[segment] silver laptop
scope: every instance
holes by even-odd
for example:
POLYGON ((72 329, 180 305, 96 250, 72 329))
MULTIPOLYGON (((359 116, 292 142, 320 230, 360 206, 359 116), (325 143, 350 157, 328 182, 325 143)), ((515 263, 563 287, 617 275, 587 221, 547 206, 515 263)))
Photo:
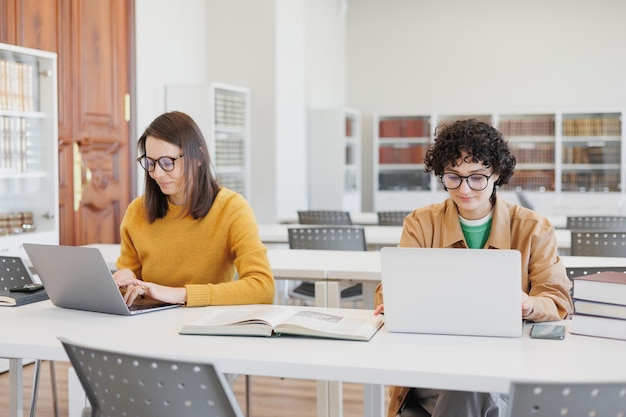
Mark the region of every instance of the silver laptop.
POLYGON ((111 272, 99 249, 95 248, 76 246, 66 246, 25 243, 23 246, 51 301, 55 306, 73 309, 122 315, 131 315, 176 307, 180 304, 169 304, 155 301, 149 298, 138 298, 131 307, 127 306, 123 299, 123 295, 115 282, 111 272))
POLYGON ((477 336, 519 337, 522 333, 521 300, 521 254, 517 251, 511 250, 413 248, 385 247, 381 249, 381 268, 385 310, 384 319, 387 330, 391 332, 420 333, 477 336))

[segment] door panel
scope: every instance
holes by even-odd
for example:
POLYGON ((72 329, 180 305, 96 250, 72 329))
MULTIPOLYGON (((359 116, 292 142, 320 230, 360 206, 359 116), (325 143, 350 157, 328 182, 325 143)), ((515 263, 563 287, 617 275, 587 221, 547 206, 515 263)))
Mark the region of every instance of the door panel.
POLYGON ((84 169, 89 177, 74 175, 74 228, 74 244, 101 243, 119 243, 119 222, 129 201, 129 126, 124 117, 124 95, 129 92, 127 2, 120 0, 74 0, 72 40, 73 62, 72 72, 76 84, 89 87, 73 89, 74 116, 73 121, 74 140, 78 145, 81 160, 79 165, 74 164, 74 169, 84 169), (86 181, 77 184, 79 178, 86 181))

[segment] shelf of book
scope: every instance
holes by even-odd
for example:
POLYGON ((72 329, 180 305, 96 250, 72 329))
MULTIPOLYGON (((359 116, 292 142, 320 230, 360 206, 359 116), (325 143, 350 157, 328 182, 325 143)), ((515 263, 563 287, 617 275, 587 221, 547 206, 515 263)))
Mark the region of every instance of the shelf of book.
POLYGON ((214 145, 213 153, 215 173, 217 179, 220 184, 241 194, 247 198, 251 196, 250 187, 250 129, 249 124, 250 114, 250 92, 246 88, 216 83, 212 83, 211 88, 211 129, 209 133, 209 142, 214 145))
POLYGON ((438 192, 443 190, 437 179, 425 173, 421 159, 432 142, 437 126, 455 120, 473 118, 495 125, 503 134, 517 160, 516 173, 508 184, 502 187, 504 192, 526 191, 543 193, 580 192, 625 194, 626 172, 624 143, 626 136, 622 121, 624 112, 618 111, 541 112, 455 114, 375 115, 373 128, 374 162, 374 211, 414 208, 418 194, 438 192), (407 193, 405 197, 389 198, 392 194, 407 193), (407 205, 397 206, 399 200, 407 201, 407 205))
POLYGON ((20 246, 25 242, 33 242, 57 244, 59 240, 58 205, 58 181, 57 88, 57 57, 54 53, 0 43, 0 196, 0 252, 10 255, 26 256, 20 246))

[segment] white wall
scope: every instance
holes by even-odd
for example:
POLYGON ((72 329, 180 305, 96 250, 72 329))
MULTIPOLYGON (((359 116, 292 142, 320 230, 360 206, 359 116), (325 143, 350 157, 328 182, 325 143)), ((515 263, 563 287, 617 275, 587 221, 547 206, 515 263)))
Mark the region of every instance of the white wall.
MULTIPOLYGON (((179 2, 172 2, 168 0, 136 0, 136 95, 135 101, 137 117, 135 141, 140 136, 148 125, 159 115, 166 111, 165 102, 165 85, 170 84, 197 83, 206 81, 206 55, 198 52, 206 49, 206 0, 186 0, 179 2)), ((144 172, 138 168, 138 190, 142 194, 144 172)))
POLYGON ((506 110, 513 111, 626 108, 626 2, 622 0, 575 1, 567 0, 530 0, 522 1, 476 0, 470 2, 462 0, 395 0, 391 1, 359 0, 350 2, 347 26, 347 95, 349 103, 363 112, 364 156, 364 210, 372 209, 372 115, 378 113, 434 112, 461 113, 506 110))
POLYGON ((305 71, 305 53, 306 9, 304 0, 277 0, 275 33, 276 37, 276 104, 275 111, 276 131, 275 142, 276 168, 274 184, 266 184, 275 186, 276 206, 274 221, 292 216, 296 211, 308 207, 307 180, 306 106, 305 71))
POLYGON ((219 82, 246 87, 251 90, 252 189, 251 202, 259 223, 270 223, 282 218, 293 216, 297 210, 308 208, 307 137, 307 110, 312 102, 324 106, 343 106, 345 99, 345 65, 343 17, 338 19, 337 0, 185 0, 177 3, 164 0, 136 0, 137 28, 138 132, 142 132, 150 121, 165 110, 164 93, 165 85, 219 82), (316 63, 314 71, 307 70, 308 63, 316 63), (316 33, 326 33, 318 40, 316 33))

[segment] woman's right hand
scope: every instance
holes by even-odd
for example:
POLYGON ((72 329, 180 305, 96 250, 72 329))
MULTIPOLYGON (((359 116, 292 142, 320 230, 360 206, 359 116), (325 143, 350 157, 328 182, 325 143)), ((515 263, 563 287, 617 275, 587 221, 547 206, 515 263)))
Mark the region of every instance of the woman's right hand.
POLYGON ((374 312, 374 315, 384 314, 384 304, 379 304, 381 305, 377 306, 374 312))

